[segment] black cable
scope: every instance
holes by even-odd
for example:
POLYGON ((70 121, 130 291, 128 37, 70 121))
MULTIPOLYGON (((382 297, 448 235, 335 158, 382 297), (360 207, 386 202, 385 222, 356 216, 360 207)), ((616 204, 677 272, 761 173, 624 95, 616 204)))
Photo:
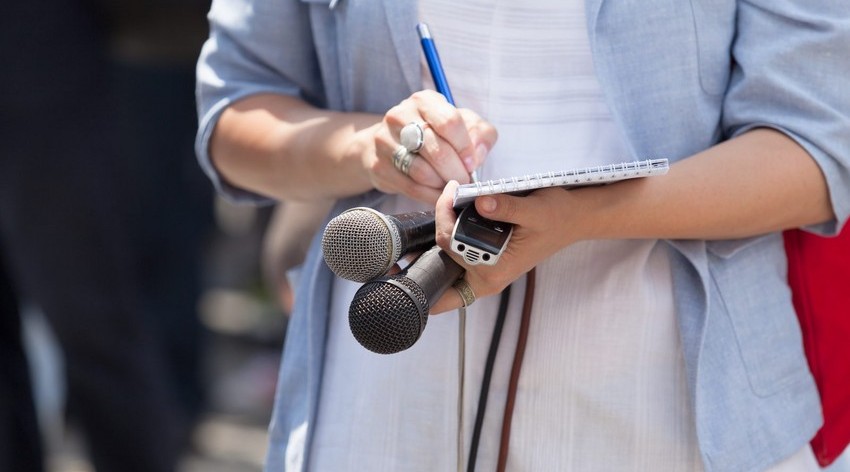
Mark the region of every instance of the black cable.
POLYGON ((511 286, 510 285, 502 291, 498 313, 491 340, 480 391, 478 404, 470 448, 467 472, 474 472, 480 438, 489 391, 490 382, 505 320, 510 299, 511 286))

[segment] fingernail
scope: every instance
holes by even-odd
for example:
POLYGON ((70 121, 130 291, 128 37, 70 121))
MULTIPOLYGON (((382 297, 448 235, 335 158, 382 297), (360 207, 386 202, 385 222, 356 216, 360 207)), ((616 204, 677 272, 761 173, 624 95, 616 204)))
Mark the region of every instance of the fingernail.
POLYGON ((490 197, 480 197, 478 200, 478 208, 486 212, 495 212, 497 204, 495 199, 490 197))
POLYGON ((463 162, 467 171, 468 172, 472 172, 476 167, 476 160, 471 156, 465 156, 461 158, 463 162))

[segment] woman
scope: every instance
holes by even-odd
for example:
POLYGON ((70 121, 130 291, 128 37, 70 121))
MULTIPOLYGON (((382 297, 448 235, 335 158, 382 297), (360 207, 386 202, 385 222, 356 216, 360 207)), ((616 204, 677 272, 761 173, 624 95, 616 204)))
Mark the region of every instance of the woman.
MULTIPOLYGON (((487 178, 662 156, 674 161, 669 175, 571 191, 545 189, 523 198, 503 196, 476 201, 482 215, 517 225, 508 250, 495 268, 468 267, 464 278, 479 298, 469 310, 465 424, 471 424, 498 301, 494 295, 513 281, 521 294, 526 272, 536 265, 538 277, 527 348, 514 408, 508 464, 509 470, 816 470, 808 442, 821 423, 817 393, 805 363, 787 283, 780 229, 802 226, 834 234, 850 213, 850 133, 846 133, 850 99, 836 81, 848 72, 846 10, 838 1, 814 6, 794 1, 580 2, 535 1, 505 6, 492 2, 404 2, 220 0, 212 4, 210 36, 198 65, 201 126, 197 148, 201 163, 224 193, 243 200, 338 198, 330 217, 350 207, 368 205, 390 214, 437 205, 437 240, 445 249, 454 219, 449 194, 476 168, 487 178), (459 110, 429 88, 413 26, 425 20, 435 32, 459 110), (392 165, 402 127, 409 122, 425 123, 425 144, 406 174, 392 165)), ((423 337, 407 352, 381 357, 359 348, 349 334, 345 314, 357 285, 332 278, 313 242, 289 327, 271 432, 267 470, 446 470, 454 465, 456 319, 452 315, 432 316, 423 337)), ((522 300, 514 296, 494 372, 477 461, 481 471, 495 468, 499 433, 522 300)), ((464 301, 451 289, 433 306, 432 315, 461 307, 464 301)))

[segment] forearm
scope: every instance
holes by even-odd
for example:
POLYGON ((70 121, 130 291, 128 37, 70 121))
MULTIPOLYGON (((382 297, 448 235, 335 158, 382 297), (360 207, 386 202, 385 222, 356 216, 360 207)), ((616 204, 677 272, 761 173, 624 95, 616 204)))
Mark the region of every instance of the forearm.
POLYGON ((237 186, 278 199, 309 199, 317 197, 344 197, 370 190, 372 186, 361 159, 363 152, 358 148, 372 145, 369 141, 356 139, 356 133, 380 122, 381 116, 358 113, 339 113, 315 108, 296 98, 276 95, 256 95, 237 102, 223 112, 210 141, 210 154, 215 167, 227 181, 237 186))
MULTIPOLYGON (((827 221, 833 217, 826 184, 818 166, 808 153, 787 136, 772 130, 761 129, 752 131, 674 164, 667 175, 570 190, 550 188, 537 191, 525 197, 498 195, 477 198, 475 205, 482 215, 493 220, 509 222, 515 225, 511 240, 497 267, 468 267, 465 277, 480 297, 497 293, 512 281, 561 249, 581 240, 598 239, 720 239, 748 237, 779 230, 827 221)), ((436 206, 437 242, 447 251, 455 219, 451 201, 458 183, 452 182, 446 188, 436 206)), ((460 305, 459 298, 451 293, 435 306, 434 314, 460 305)))
POLYGON ((784 229, 823 222, 834 218, 824 177, 816 163, 803 148, 784 134, 771 129, 757 129, 674 164, 667 176, 628 181, 605 187, 589 188, 575 191, 578 202, 586 210, 583 216, 587 239, 625 238, 704 239, 721 239, 746 237, 784 229))

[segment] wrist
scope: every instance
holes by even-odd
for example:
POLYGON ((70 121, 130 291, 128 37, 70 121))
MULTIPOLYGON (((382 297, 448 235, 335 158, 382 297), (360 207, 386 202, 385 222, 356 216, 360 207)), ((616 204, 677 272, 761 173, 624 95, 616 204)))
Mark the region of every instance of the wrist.
POLYGON ((572 215, 570 224, 576 241, 584 240, 617 239, 640 237, 632 225, 634 213, 637 209, 631 208, 637 187, 641 184, 640 179, 632 181, 627 181, 606 185, 570 190, 572 200, 566 210, 572 215))
POLYGON ((356 189, 355 193, 360 192, 364 192, 375 188, 370 175, 369 170, 372 161, 376 156, 372 127, 356 130, 352 130, 342 139, 341 150, 335 153, 339 158, 337 165, 343 168, 351 169, 347 175, 350 184, 356 189))
POLYGON ((322 182, 328 196, 336 198, 354 195, 368 191, 373 188, 365 163, 368 158, 375 155, 371 129, 373 125, 371 116, 363 114, 330 113, 323 124, 310 127, 301 134, 305 146, 297 149, 309 149, 312 144, 312 151, 301 155, 303 168, 312 168, 315 173, 312 177, 313 181, 322 182), (326 160, 329 164, 319 164, 319 160, 326 160), (320 147, 314 147, 318 142, 320 147))

